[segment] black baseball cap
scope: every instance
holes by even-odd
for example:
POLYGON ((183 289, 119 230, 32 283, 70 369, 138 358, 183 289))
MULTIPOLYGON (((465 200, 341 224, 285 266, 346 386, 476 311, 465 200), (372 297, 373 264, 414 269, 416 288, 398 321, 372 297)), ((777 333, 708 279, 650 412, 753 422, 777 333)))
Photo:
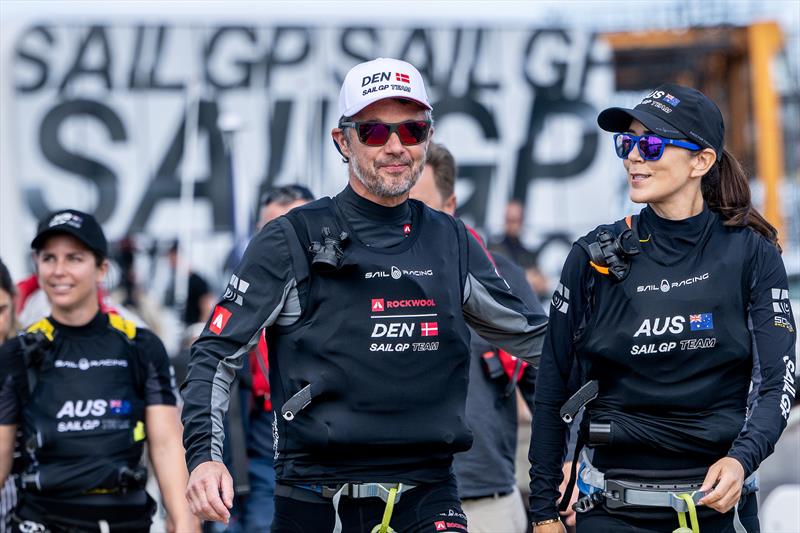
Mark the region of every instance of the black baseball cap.
POLYGON ((598 115, 597 122, 602 129, 611 132, 624 132, 628 130, 633 119, 637 120, 654 133, 663 137, 673 139, 687 139, 703 147, 713 148, 717 155, 717 159, 721 158, 724 142, 724 124, 722 115, 716 104, 701 92, 695 89, 671 83, 667 83, 659 86, 651 92, 637 105, 632 109, 614 107, 606 109, 598 115))
POLYGON ((79 240, 91 250, 104 258, 108 256, 108 246, 106 238, 100 225, 92 215, 76 210, 68 209, 54 212, 49 215, 39 223, 37 234, 31 243, 31 248, 38 251, 42 248, 46 239, 50 236, 56 234, 70 234, 79 240))

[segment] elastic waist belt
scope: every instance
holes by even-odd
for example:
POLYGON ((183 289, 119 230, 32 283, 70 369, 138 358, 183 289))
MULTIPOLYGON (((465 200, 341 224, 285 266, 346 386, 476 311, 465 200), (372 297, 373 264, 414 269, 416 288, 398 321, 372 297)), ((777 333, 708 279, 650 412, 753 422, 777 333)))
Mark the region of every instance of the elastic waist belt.
POLYGON ((379 498, 386 502, 391 489, 397 489, 396 501, 400 500, 402 494, 417 487, 416 486, 399 483, 348 483, 329 485, 310 484, 304 485, 290 485, 282 483, 276 483, 275 495, 297 499, 303 499, 303 492, 310 492, 326 500, 332 500, 338 493, 342 496, 358 499, 374 497, 379 498))

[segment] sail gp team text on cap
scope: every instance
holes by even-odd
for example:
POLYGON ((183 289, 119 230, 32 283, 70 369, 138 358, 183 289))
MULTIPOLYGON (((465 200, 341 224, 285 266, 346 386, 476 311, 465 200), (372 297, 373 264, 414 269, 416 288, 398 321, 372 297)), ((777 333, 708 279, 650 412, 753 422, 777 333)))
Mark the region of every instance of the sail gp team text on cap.
POLYGON ((387 98, 401 98, 413 101, 427 109, 432 109, 421 74, 415 67, 404 61, 388 58, 380 58, 357 65, 348 72, 341 88, 339 101, 340 113, 342 117, 351 117, 372 103, 387 98))

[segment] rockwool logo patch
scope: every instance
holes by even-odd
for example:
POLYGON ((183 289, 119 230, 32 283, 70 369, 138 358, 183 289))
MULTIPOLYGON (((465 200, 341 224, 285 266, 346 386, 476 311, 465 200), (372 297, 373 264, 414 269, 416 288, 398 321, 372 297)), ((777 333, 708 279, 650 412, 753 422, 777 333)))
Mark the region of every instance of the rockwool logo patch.
POLYGON ((221 306, 217 305, 214 310, 211 322, 209 326, 209 330, 217 335, 220 335, 226 326, 232 314, 231 312, 221 306))

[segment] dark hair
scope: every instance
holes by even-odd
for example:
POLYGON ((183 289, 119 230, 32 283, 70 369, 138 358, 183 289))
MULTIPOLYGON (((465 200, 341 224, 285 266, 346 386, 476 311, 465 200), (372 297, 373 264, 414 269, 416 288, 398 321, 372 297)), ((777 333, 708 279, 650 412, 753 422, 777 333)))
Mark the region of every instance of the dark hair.
POLYGON ((287 185, 271 188, 264 192, 261 196, 259 202, 259 208, 265 207, 274 202, 283 205, 289 204, 298 200, 312 201, 315 199, 313 193, 305 186, 298 184, 291 184, 287 185))
POLYGON ((725 225, 743 227, 748 226, 754 231, 762 235, 778 248, 779 252, 782 250, 778 242, 778 232, 752 205, 750 189, 746 173, 740 163, 727 150, 723 150, 721 157, 701 180, 701 190, 703 197, 709 208, 719 214, 723 220, 725 225))
POLYGON ((9 295, 13 296, 16 292, 16 288, 11 278, 10 273, 5 264, 4 264, 0 258, 0 289, 6 291, 9 295))
POLYGON ((425 164, 432 166, 435 184, 439 192, 445 200, 451 197, 455 191, 456 165, 453 157, 449 150, 442 145, 434 142, 429 143, 425 164))

